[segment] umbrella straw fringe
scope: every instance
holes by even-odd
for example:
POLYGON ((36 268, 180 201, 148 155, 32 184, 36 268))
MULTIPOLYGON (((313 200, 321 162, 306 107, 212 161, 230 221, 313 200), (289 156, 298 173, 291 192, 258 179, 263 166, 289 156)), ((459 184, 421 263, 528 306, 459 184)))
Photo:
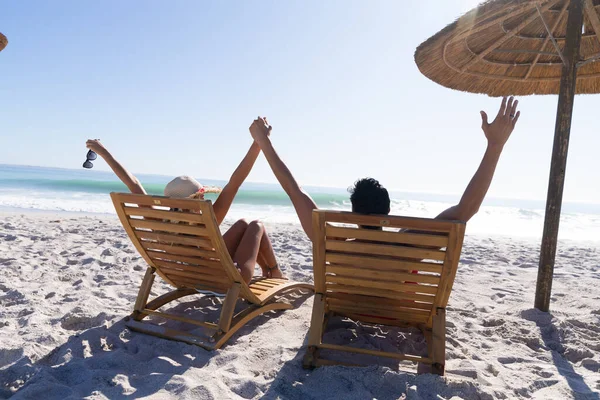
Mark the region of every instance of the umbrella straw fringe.
MULTIPOLYGON (((558 94, 564 61, 555 46, 565 50, 569 0, 490 0, 465 14, 420 45, 415 52, 415 60, 421 72, 430 79, 448 88, 469 92, 487 94, 491 96, 546 94, 558 94)), ((580 61, 590 60, 579 68, 576 94, 600 93, 600 33, 593 29, 600 26, 600 0, 592 0, 584 14, 584 28, 580 50, 580 61)))

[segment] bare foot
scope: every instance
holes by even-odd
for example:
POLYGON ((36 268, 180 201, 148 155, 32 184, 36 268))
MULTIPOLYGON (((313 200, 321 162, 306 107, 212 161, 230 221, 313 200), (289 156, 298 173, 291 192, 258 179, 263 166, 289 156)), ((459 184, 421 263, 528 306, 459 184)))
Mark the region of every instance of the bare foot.
POLYGON ((273 278, 286 279, 282 272, 277 265, 276 267, 268 268, 263 268, 261 267, 264 279, 265 278, 273 278))
POLYGON ((285 279, 285 277, 282 272, 277 265, 274 267, 269 269, 269 275, 270 278, 274 278, 285 279))

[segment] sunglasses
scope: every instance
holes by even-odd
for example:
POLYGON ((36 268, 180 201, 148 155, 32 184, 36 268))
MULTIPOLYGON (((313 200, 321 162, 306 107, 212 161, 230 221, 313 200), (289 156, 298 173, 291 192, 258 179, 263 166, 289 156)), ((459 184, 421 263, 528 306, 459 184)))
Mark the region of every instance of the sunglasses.
POLYGON ((83 164, 83 167, 89 169, 90 169, 94 166, 93 165, 91 161, 95 160, 97 158, 97 154, 94 151, 90 150, 89 150, 86 156, 86 160, 83 164))

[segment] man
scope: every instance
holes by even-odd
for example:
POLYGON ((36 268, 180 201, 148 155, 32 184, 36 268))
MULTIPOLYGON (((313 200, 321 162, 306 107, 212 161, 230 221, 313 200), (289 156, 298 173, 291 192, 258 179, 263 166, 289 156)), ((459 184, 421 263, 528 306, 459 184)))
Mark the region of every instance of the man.
MULTIPOLYGON (((480 165, 465 191, 458 204, 449 208, 438 215, 435 219, 468 221, 477 213, 487 193, 504 146, 511 134, 521 114, 517 110, 518 101, 504 97, 498 113, 493 123, 488 123, 488 115, 481 110, 482 128, 488 142, 487 148, 480 165)), ((305 232, 309 238, 313 241, 312 211, 318 208, 314 201, 299 185, 289 170, 274 149, 269 136, 271 128, 266 119, 259 117, 250 127, 251 134, 255 141, 260 147, 276 177, 292 202, 305 232)), ((367 178, 356 182, 355 186, 351 191, 352 211, 367 214, 388 214, 390 210, 390 201, 388 193, 375 179, 367 178)))

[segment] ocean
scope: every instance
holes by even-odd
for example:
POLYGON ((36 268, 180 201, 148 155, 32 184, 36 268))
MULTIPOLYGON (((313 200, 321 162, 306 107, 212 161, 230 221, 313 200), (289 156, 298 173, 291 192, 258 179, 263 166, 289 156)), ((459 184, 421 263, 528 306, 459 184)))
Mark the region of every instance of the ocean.
MULTIPOLYGON (((109 195, 112 191, 127 192, 126 188, 112 172, 82 169, 78 170, 28 166, 0 165, 0 209, 16 209, 105 214, 115 214, 109 195)), ((466 234, 477 234, 540 238, 543 231, 544 201, 489 198, 468 225, 466 234)), ((240 188, 227 218, 233 220, 241 218, 260 219, 268 223, 299 223, 291 203, 278 184, 246 183, 240 188)), ((600 204, 564 203, 559 239, 600 241, 600 204)), ((459 196, 391 191, 392 205, 392 214, 419 217, 433 217, 459 200, 459 196)), ((321 209, 350 210, 349 194, 345 188, 305 187, 321 209)), ((172 177, 156 175, 135 174, 149 193, 161 195, 166 184, 172 177)), ((225 181, 197 178, 202 184, 224 186, 225 181)), ((207 199, 215 199, 217 195, 207 195, 207 199)))

